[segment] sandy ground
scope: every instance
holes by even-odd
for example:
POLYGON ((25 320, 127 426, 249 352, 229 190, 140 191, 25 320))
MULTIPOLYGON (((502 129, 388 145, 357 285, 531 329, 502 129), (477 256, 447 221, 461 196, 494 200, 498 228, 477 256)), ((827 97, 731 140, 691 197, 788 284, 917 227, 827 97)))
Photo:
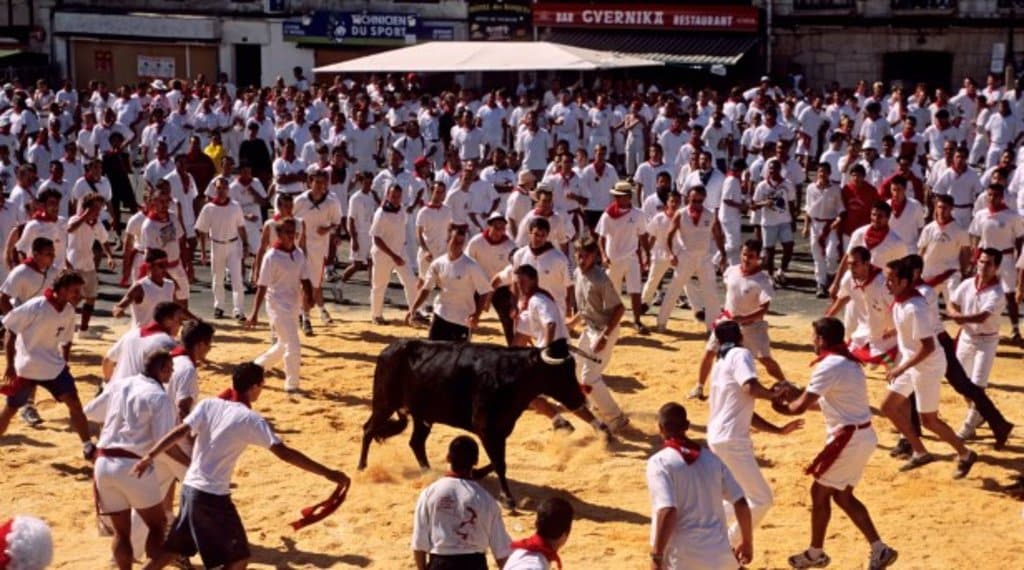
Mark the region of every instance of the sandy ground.
MULTIPOLYGON (((319 331, 303 348, 304 397, 287 398, 281 390, 282 375, 274 371, 257 406, 289 444, 350 473, 355 480, 345 507, 326 521, 295 533, 287 525, 302 507, 327 497, 330 484, 280 462, 263 449, 245 453, 236 470, 234 498, 247 525, 255 568, 411 568, 409 544, 413 506, 420 490, 444 471, 444 450, 456 431, 436 426, 427 446, 435 470, 421 474, 403 436, 371 448, 369 469, 356 473, 362 423, 368 418, 375 357, 387 342, 402 336, 425 336, 425 331, 396 326, 370 327, 361 311, 342 314, 345 322, 319 331)), ((522 506, 518 514, 506 514, 505 523, 513 538, 530 534, 535 503, 554 494, 571 499, 579 516, 563 556, 567 569, 647 568, 649 505, 644 479, 644 461, 657 444, 654 414, 662 402, 681 399, 694 381, 703 341, 703 327, 679 311, 671 333, 641 337, 625 331, 609 370, 608 383, 634 423, 619 444, 608 450, 579 419, 573 436, 554 435, 545 419, 527 411, 509 441, 509 474, 513 491, 522 506)), ((932 440, 929 447, 944 460, 908 474, 897 473, 898 462, 887 455, 896 437, 886 421, 875 419, 881 443, 858 490, 885 540, 900 551, 899 568, 1018 567, 1024 556, 1021 503, 1000 495, 998 488, 1023 467, 1024 428, 1019 428, 1004 451, 994 453, 987 428, 974 446, 983 455, 968 479, 953 482, 952 450, 932 440)), ((88 464, 79 457, 79 444, 67 426, 64 409, 50 401, 40 404, 46 424, 36 431, 15 420, 10 434, 0 440, 3 474, 0 480, 0 516, 29 512, 47 519, 55 528, 57 568, 104 569, 109 559, 109 540, 96 535, 88 464)), ((756 534, 754 568, 785 568, 787 556, 806 547, 809 533, 809 480, 801 470, 819 449, 824 433, 820 414, 813 412, 803 430, 785 438, 757 433, 753 439, 765 474, 775 493, 775 505, 756 534)), ((256 356, 267 346, 267 330, 248 331, 226 324, 202 373, 202 393, 212 395, 228 384, 230 365, 256 356)), ((774 317, 772 333, 776 355, 793 380, 806 383, 810 358, 808 319, 799 317, 774 317)), ((1024 422, 1024 382, 1019 374, 1020 350, 1003 345, 990 384, 995 400, 1012 421, 1024 422)), ((836 569, 866 568, 867 544, 836 508, 826 546, 836 569)), ((77 344, 73 367, 85 401, 93 396, 102 352, 124 325, 107 331, 106 340, 77 344)), ((955 427, 965 407, 949 386, 943 387, 943 414, 955 427)), ((707 404, 687 402, 698 439, 707 418, 707 404)), ((885 384, 874 371, 869 382, 873 403, 880 403, 885 384)), ((496 342, 497 324, 493 317, 485 321, 479 338, 496 342)), ((779 421, 764 402, 757 409, 767 417, 779 421)), ((484 484, 496 493, 496 479, 492 476, 484 484)))

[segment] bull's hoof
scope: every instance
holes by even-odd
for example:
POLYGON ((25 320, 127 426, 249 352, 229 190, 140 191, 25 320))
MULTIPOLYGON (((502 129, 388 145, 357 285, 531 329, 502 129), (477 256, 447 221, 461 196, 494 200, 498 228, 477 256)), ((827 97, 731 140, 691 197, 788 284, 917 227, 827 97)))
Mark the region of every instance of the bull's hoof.
POLYGON ((494 467, 490 465, 480 468, 474 468, 471 473, 472 478, 476 480, 482 479, 487 476, 494 471, 494 467))
POLYGON ((357 470, 359 471, 363 471, 366 469, 367 465, 365 463, 361 463, 357 466, 357 470))

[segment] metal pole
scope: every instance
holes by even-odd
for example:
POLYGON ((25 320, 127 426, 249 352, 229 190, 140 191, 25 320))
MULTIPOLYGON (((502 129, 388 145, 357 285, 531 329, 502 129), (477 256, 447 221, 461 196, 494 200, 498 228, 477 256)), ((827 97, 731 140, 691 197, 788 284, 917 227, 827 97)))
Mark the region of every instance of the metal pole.
POLYGON ((772 72, 772 43, 773 39, 772 35, 773 15, 773 10, 774 0, 767 0, 766 5, 766 42, 765 73, 770 76, 772 72))
POLYGON ((1006 53, 1004 59, 1004 85, 1007 90, 1013 85, 1015 90, 1015 57, 1014 53, 1015 17, 1015 12, 1016 0, 1011 0, 1010 5, 1010 16, 1008 20, 1008 35, 1006 45, 1006 53))

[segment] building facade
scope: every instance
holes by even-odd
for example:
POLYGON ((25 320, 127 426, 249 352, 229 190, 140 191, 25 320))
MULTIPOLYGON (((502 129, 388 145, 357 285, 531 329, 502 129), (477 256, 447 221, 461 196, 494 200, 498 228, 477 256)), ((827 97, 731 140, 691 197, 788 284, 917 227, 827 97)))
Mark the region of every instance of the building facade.
POLYGON ((1024 13, 1023 0, 762 0, 758 4, 767 16, 766 34, 771 37, 769 66, 775 76, 802 75, 810 86, 821 86, 832 81, 848 86, 862 80, 911 85, 922 82, 934 86, 957 87, 966 76, 982 81, 988 72, 1003 73, 1006 63, 1019 63, 1024 49, 1024 31, 1021 18, 1024 13))

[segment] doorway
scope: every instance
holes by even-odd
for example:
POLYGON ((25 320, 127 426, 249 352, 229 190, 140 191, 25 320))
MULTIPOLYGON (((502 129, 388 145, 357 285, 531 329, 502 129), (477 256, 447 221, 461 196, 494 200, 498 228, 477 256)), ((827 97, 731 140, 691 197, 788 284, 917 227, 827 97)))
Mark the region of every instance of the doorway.
POLYGON ((888 53, 884 55, 883 76, 884 81, 890 84, 898 82, 902 84, 905 90, 912 92, 915 85, 919 83, 927 84, 931 88, 941 87, 950 88, 953 59, 953 54, 948 52, 912 51, 906 52, 888 53))
POLYGON ((235 71, 234 76, 235 84, 240 88, 253 86, 258 88, 262 83, 261 45, 257 44, 235 44, 235 71))

